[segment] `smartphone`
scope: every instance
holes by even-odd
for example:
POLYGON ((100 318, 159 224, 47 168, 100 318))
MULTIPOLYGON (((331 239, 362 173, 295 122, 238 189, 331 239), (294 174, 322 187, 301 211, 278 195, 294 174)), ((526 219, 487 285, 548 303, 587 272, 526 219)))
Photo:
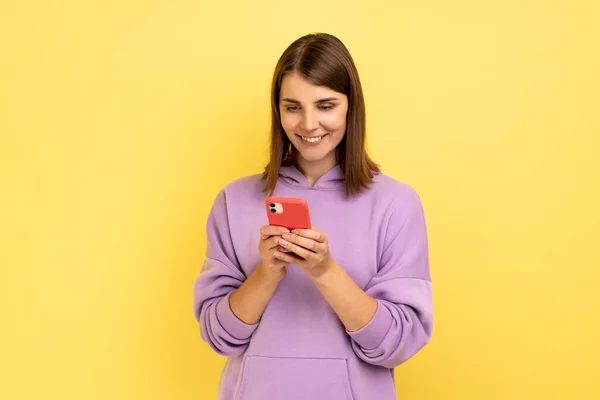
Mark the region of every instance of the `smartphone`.
POLYGON ((265 204, 268 217, 269 225, 279 226, 284 227, 290 230, 297 229, 310 229, 312 228, 308 204, 304 199, 299 198, 270 196, 272 197, 267 198, 265 204))

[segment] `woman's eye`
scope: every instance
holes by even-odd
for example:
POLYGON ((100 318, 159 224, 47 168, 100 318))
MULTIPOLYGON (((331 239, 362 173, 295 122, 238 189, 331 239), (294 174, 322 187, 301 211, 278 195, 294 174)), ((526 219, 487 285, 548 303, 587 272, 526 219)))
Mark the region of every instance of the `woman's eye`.
MULTIPOLYGON (((295 106, 289 105, 291 106, 285 106, 285 110, 289 112, 293 112, 298 111, 300 110, 300 106, 295 106)), ((322 111, 326 111, 330 110, 335 107, 332 105, 319 105, 317 108, 322 111)))

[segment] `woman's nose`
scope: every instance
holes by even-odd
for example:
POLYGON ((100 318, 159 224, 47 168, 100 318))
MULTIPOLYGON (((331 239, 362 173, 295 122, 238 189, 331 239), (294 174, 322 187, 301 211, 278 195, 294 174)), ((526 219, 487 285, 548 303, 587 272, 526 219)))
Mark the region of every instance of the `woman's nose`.
POLYGON ((306 131, 311 131, 315 130, 318 126, 318 122, 317 117, 315 112, 310 111, 306 111, 303 115, 302 124, 302 128, 306 131))

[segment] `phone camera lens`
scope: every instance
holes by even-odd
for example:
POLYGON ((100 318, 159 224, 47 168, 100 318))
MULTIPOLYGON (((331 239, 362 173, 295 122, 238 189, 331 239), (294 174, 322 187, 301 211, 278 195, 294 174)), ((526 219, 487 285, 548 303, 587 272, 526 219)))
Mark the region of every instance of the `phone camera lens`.
POLYGON ((273 213, 275 213, 277 210, 275 208, 271 208, 270 212, 271 211, 273 213))
POLYGON ((271 203, 269 204, 271 208, 274 208, 275 206, 275 204, 273 203, 271 203))

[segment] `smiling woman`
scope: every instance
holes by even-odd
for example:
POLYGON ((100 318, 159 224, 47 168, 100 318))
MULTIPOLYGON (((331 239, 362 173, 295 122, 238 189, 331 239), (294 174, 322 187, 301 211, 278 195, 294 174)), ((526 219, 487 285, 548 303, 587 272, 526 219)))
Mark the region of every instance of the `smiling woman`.
POLYGON ((325 34, 303 36, 290 45, 281 56, 276 66, 272 84, 272 96, 271 157, 264 174, 266 193, 272 193, 275 187, 280 167, 294 165, 307 177, 309 183, 314 184, 317 177, 338 164, 345 175, 346 195, 357 194, 372 183, 373 175, 379 168, 366 152, 365 106, 360 79, 351 55, 343 43, 336 36, 325 34))
POLYGON ((411 187, 384 175, 365 152, 365 107, 358 74, 348 51, 338 38, 325 34, 313 34, 297 39, 282 55, 275 69, 272 92, 271 158, 263 173, 241 178, 227 185, 214 202, 208 221, 206 261, 195 283, 194 308, 203 339, 218 353, 229 357, 219 387, 219 400, 396 400, 393 369, 409 359, 428 343, 432 330, 432 300, 427 237, 424 214, 419 197, 411 187), (264 226, 263 204, 267 195, 301 198, 309 204, 311 222, 320 228, 289 230, 279 226, 264 226))

